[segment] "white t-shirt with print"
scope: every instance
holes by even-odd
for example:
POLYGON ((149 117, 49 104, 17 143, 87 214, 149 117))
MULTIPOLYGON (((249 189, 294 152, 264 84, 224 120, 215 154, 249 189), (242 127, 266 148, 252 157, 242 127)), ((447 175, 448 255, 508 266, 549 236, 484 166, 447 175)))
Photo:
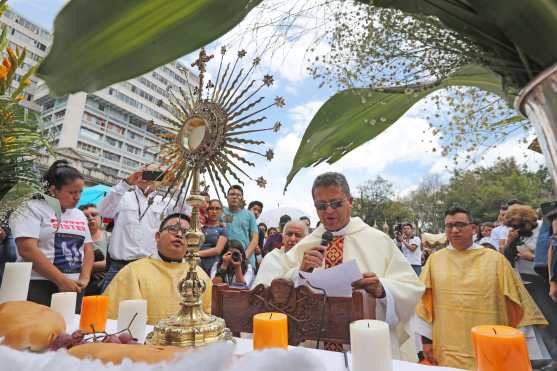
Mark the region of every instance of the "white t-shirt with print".
POLYGON ((421 266, 422 264, 421 257, 422 259, 421 242, 419 237, 413 236, 415 237, 410 238, 408 242, 411 245, 415 245, 418 247, 414 251, 410 251, 403 243, 401 249, 403 254, 406 258, 409 264, 421 266))
MULTIPOLYGON (((25 237, 38 239, 38 247, 45 256, 67 277, 71 279, 78 279, 83 259, 83 249, 85 243, 93 243, 85 216, 80 209, 67 209, 62 214, 59 224, 54 211, 44 200, 30 200, 12 214, 9 222, 14 238, 25 237)), ((47 279, 33 270, 31 274, 31 279, 47 279)), ((18 254, 18 261, 23 261, 22 257, 18 254)))

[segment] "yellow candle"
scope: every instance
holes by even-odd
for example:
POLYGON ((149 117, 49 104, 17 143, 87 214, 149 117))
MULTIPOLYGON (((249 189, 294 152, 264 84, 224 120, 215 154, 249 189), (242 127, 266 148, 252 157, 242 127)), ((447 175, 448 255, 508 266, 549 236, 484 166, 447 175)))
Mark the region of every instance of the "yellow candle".
POLYGON ((84 296, 82 302, 80 320, 80 330, 89 333, 93 332, 93 327, 95 332, 104 332, 107 320, 108 310, 108 296, 98 295, 100 296, 84 296))
POLYGON ((479 371, 531 371, 528 352, 524 334, 521 331, 511 327, 483 325, 484 326, 477 326, 471 329, 472 340, 474 347, 477 369, 479 371))
POLYGON ((254 350, 261 350, 269 348, 278 348, 287 349, 288 345, 288 332, 287 317, 284 313, 269 312, 265 313, 260 313, 253 316, 253 346, 254 350))

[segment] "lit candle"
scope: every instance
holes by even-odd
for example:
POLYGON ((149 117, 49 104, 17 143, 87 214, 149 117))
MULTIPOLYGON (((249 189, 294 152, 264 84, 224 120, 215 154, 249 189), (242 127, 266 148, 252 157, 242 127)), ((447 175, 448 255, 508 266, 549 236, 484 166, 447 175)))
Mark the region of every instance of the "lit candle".
POLYGON ((32 264, 31 262, 17 262, 15 263, 6 263, 5 265, 2 283, 0 289, 0 303, 8 301, 23 301, 27 300, 32 264))
POLYGON ((389 328, 388 324, 382 321, 372 320, 358 320, 350 324, 350 335, 352 358, 352 371, 368 371, 372 368, 378 371, 392 371, 392 360, 389 328))
POLYGON ((51 309, 57 312, 62 315, 65 321, 68 328, 72 326, 74 322, 75 316, 75 309, 76 305, 77 293, 75 292, 61 292, 59 293, 54 293, 51 298, 51 303, 50 305, 51 309))
POLYGON ((261 350, 269 348, 277 348, 288 349, 288 331, 287 316, 282 313, 269 312, 265 313, 260 313, 253 316, 253 346, 254 350, 261 350))
POLYGON ((98 295, 100 296, 84 296, 82 302, 80 321, 80 330, 89 333, 93 332, 93 327, 95 332, 104 332, 107 320, 108 312, 108 296, 98 295))
POLYGON ((139 343, 143 343, 145 339, 145 332, 147 321, 147 300, 124 300, 119 303, 118 324, 118 331, 121 331, 130 326, 131 336, 137 339, 139 343))
POLYGON ((511 327, 483 325, 471 328, 472 343, 473 342, 477 368, 478 371, 506 371, 510 370, 517 371, 531 371, 532 369, 530 364, 528 352, 524 334, 519 330, 511 327))

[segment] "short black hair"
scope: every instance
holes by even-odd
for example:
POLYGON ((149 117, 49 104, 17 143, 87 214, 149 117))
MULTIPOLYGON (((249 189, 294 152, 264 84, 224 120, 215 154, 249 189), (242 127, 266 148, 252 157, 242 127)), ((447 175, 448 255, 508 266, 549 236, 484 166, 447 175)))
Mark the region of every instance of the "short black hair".
POLYGON ((227 192, 227 196, 233 188, 234 189, 235 189, 240 191, 243 197, 244 194, 243 189, 240 185, 235 184, 237 185, 234 185, 230 186, 230 187, 227 192))
POLYGON ((311 222, 310 218, 306 216, 302 216, 298 219, 301 220, 307 220, 311 222))
POLYGON ((263 211, 263 203, 259 201, 251 201, 248 206, 248 210, 249 210, 254 206, 259 206, 263 211))
POLYGON ((311 192, 313 198, 315 189, 321 187, 328 187, 333 186, 340 187, 345 194, 349 199, 351 196, 350 189, 347 181, 345 175, 335 172, 326 172, 316 177, 312 186, 311 192))
POLYGON ((404 224, 403 222, 402 227, 408 226, 412 229, 414 229, 414 227, 412 223, 408 222, 405 223, 404 224))
POLYGON ((470 211, 462 207, 457 206, 453 206, 446 210, 445 214, 444 215, 445 217, 450 215, 451 216, 459 213, 463 213, 467 215, 469 222, 472 223, 473 221, 472 215, 471 215, 470 211))
POLYGON ((86 204, 79 206, 79 210, 83 211, 89 208, 94 207, 96 208, 97 207, 96 205, 92 203, 87 203, 89 204, 86 204))
POLYGON ((257 225, 259 226, 257 227, 264 226, 267 231, 268 226, 267 228, 267 225, 264 223, 262 222, 257 225))
POLYGON ((189 224, 190 222, 190 218, 188 215, 181 213, 174 213, 165 217, 161 223, 159 228, 159 232, 162 232, 167 223, 170 219, 177 218, 184 220, 186 220, 189 224))

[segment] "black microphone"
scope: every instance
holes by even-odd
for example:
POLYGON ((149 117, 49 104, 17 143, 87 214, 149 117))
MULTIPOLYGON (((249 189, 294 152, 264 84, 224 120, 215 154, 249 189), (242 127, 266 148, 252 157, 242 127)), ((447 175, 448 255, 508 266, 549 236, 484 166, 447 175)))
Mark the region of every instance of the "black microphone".
MULTIPOLYGON (((322 235, 320 246, 322 246, 326 248, 328 247, 333 238, 333 234, 329 231, 325 231, 322 235)), ((310 268, 308 272, 312 272, 314 268, 310 268)))

